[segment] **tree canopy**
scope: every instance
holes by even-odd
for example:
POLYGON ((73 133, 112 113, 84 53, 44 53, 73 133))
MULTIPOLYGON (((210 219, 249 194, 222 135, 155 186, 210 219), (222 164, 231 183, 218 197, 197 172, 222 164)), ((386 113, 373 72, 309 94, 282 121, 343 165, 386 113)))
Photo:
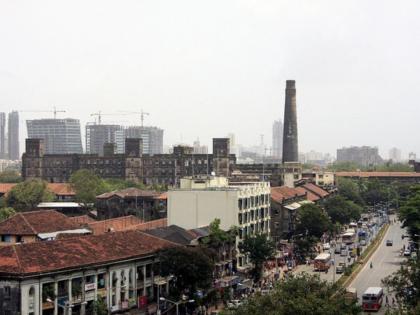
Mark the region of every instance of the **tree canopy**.
POLYGON ((399 219, 403 222, 402 226, 407 229, 410 236, 413 241, 418 242, 420 239, 419 234, 420 236, 420 186, 414 186, 411 190, 410 196, 404 204, 399 210, 399 219))
POLYGON ((13 208, 18 211, 25 211, 34 210, 38 204, 42 202, 53 201, 55 197, 47 188, 47 182, 35 179, 32 179, 18 184, 12 188, 10 192, 7 194, 6 201, 7 206, 13 208))
POLYGON ((81 169, 72 174, 69 181, 71 186, 75 192, 75 200, 87 206, 92 203, 96 202, 96 196, 106 191, 106 187, 102 179, 91 171, 86 169, 81 169))
POLYGON ((307 236, 312 236, 318 238, 320 238, 325 232, 329 230, 331 226, 331 222, 329 218, 325 212, 318 205, 312 204, 305 204, 298 210, 296 228, 296 234, 301 234, 307 236))
POLYGON ((6 170, 0 173, 0 183, 17 183, 22 182, 23 179, 22 178, 18 172, 14 170, 6 170))
POLYGON ((246 236, 242 242, 238 246, 241 253, 248 256, 250 260, 253 265, 252 273, 255 281, 259 281, 262 275, 262 271, 264 263, 267 260, 274 257, 275 253, 275 243, 264 234, 258 234, 253 236, 246 236))
POLYGON ((161 272, 162 276, 168 276, 172 275, 175 277, 174 284, 178 297, 183 292, 188 292, 193 293, 198 289, 207 289, 212 285, 213 264, 209 257, 199 248, 172 247, 161 251, 159 255, 161 272))
POLYGON ((333 223, 347 224, 353 220, 359 220, 362 212, 362 207, 358 205, 351 201, 347 200, 343 197, 339 195, 331 197, 324 202, 324 206, 333 223))
POLYGON ((3 207, 5 208, 0 208, 0 221, 2 221, 7 219, 15 214, 16 212, 13 208, 9 207, 3 207))
POLYGON ((386 278, 382 281, 385 286, 388 287, 389 291, 395 294, 396 299, 398 303, 399 309, 395 314, 404 314, 411 315, 420 314, 420 257, 418 256, 415 258, 408 259, 407 263, 401 266, 401 269, 386 278))
POLYGON ((339 194, 346 199, 352 201, 357 204, 362 206, 364 205, 364 201, 361 195, 360 187, 359 186, 354 180, 345 178, 339 178, 337 182, 338 190, 339 194))
POLYGON ((222 314, 229 315, 254 315, 258 314, 271 315, 338 315, 347 315, 360 314, 362 309, 354 302, 346 302, 345 297, 345 290, 326 281, 321 281, 318 275, 309 275, 304 273, 291 277, 286 278, 284 281, 278 283, 272 292, 266 295, 257 295, 249 299, 236 310, 227 310, 222 314))

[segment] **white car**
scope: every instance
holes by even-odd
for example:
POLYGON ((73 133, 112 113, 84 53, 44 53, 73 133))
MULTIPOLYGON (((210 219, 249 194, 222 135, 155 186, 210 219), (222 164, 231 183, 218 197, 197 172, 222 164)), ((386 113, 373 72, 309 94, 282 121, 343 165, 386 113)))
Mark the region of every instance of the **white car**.
POLYGON ((411 251, 409 249, 405 249, 403 255, 406 256, 410 256, 411 255, 411 251))
POLYGON ((324 251, 325 250, 329 250, 331 247, 329 243, 324 243, 323 246, 324 251))

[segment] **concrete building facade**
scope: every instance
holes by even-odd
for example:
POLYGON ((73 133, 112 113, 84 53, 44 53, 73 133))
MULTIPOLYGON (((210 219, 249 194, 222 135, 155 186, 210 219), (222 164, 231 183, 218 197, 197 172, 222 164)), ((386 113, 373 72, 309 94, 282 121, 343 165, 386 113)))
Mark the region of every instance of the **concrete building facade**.
POLYGON ((54 241, 15 245, 0 248, 0 315, 20 314, 25 315, 69 315, 73 314, 88 315, 93 314, 93 302, 99 300, 104 301, 109 313, 128 311, 133 308, 140 308, 147 309, 147 305, 155 300, 155 295, 158 290, 161 296, 167 294, 169 280, 159 276, 154 267, 158 262, 157 251, 175 246, 175 244, 138 231, 123 231, 54 241))
MULTIPOLYGON (((221 223, 221 229, 228 230, 233 226, 237 226, 239 230, 236 242, 236 247, 247 236, 254 235, 260 233, 270 234, 270 184, 266 182, 240 183, 229 184, 227 178, 221 177, 191 177, 187 178, 183 178, 179 189, 170 190, 168 193, 168 225, 174 224, 186 229, 194 229, 207 226, 215 219, 220 219, 221 223)), ((238 262, 238 268, 244 268, 248 266, 249 262, 248 257, 242 255, 237 252, 238 262)))
POLYGON ((40 139, 44 139, 45 151, 46 154, 72 154, 74 153, 79 154, 83 153, 80 126, 79 120, 70 118, 64 119, 57 119, 46 119, 26 120, 27 126, 28 138, 40 139))
POLYGON ((142 154, 141 139, 134 139, 126 138, 125 143, 125 154, 113 154, 113 149, 107 144, 106 155, 90 154, 46 154, 42 139, 27 139, 26 148, 22 162, 22 175, 25 179, 30 178, 40 178, 50 182, 67 182, 72 173, 82 168, 89 169, 104 178, 117 178, 130 180, 148 185, 156 184, 177 185, 183 176, 208 175, 213 172, 217 175, 229 176, 233 170, 236 162, 236 156, 229 153, 229 140, 222 138, 214 139, 214 154, 194 154, 191 147, 180 146, 174 147, 173 154, 158 154, 152 155, 142 154))
POLYGON ((86 132, 85 136, 86 142, 86 153, 90 154, 94 154, 103 155, 103 149, 105 143, 117 143, 118 133, 123 131, 122 126, 116 125, 89 124, 86 124, 86 132))
POLYGON ((139 126, 130 126, 124 129, 125 134, 124 138, 141 138, 143 145, 143 153, 152 155, 155 154, 163 154, 163 138, 164 130, 156 127, 147 126, 143 127, 139 126))
POLYGON ((8 158, 11 160, 19 160, 20 158, 19 141, 19 114, 17 111, 13 111, 9 113, 8 118, 8 158))
POLYGON ((365 146, 359 147, 353 146, 351 147, 345 147, 337 150, 337 162, 353 162, 358 164, 362 166, 374 166, 382 163, 383 161, 379 154, 377 147, 373 147, 365 146))
POLYGON ((282 159, 283 145, 283 122, 280 120, 276 120, 273 122, 272 133, 272 156, 278 159, 282 159))
POLYGON ((6 157, 6 116, 4 112, 0 112, 0 159, 5 159, 6 157))

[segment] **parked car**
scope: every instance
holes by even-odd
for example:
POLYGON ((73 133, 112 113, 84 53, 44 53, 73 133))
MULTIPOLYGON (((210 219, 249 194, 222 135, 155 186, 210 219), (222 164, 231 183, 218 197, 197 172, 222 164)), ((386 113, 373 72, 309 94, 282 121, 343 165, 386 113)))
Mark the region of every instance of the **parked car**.
POLYGON ((329 250, 331 247, 329 243, 324 243, 323 246, 324 251, 325 250, 329 250))
POLYGON ((340 256, 347 256, 348 255, 348 251, 346 249, 342 249, 344 250, 341 250, 340 256))
POLYGON ((361 247, 362 246, 366 246, 367 242, 366 244, 366 240, 362 239, 360 242, 361 247))
POLYGON ((411 255, 411 251, 409 249, 405 249, 403 255, 406 256, 410 256, 411 255))
POLYGON ((334 252, 336 254, 340 254, 341 252, 341 248, 338 246, 336 246, 334 252))
POLYGON ((386 246, 393 246, 393 241, 391 240, 387 240, 386 242, 386 246))

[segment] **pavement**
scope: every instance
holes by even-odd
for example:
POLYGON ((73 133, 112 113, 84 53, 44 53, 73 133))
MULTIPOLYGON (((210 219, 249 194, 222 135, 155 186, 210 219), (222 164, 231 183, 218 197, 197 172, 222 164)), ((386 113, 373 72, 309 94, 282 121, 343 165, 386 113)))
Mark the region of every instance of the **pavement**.
MULTIPOLYGON (((382 287, 381 280, 399 269, 401 264, 405 258, 399 254, 403 245, 407 246, 408 242, 406 238, 403 241, 401 237, 404 233, 404 231, 400 226, 400 221, 396 223, 391 224, 382 242, 353 281, 350 283, 349 287, 353 287, 357 289, 357 293, 360 303, 361 301, 361 297, 364 291, 369 287, 378 286, 382 287), (393 246, 386 246, 386 240, 393 240, 393 246), (370 262, 372 262, 372 268, 370 268, 370 262)), ((383 306, 378 314, 385 314, 386 308, 383 306)), ((386 291, 385 294, 389 296, 389 300, 391 301, 391 297, 386 291)), ((385 306, 385 297, 383 305, 385 306)))

